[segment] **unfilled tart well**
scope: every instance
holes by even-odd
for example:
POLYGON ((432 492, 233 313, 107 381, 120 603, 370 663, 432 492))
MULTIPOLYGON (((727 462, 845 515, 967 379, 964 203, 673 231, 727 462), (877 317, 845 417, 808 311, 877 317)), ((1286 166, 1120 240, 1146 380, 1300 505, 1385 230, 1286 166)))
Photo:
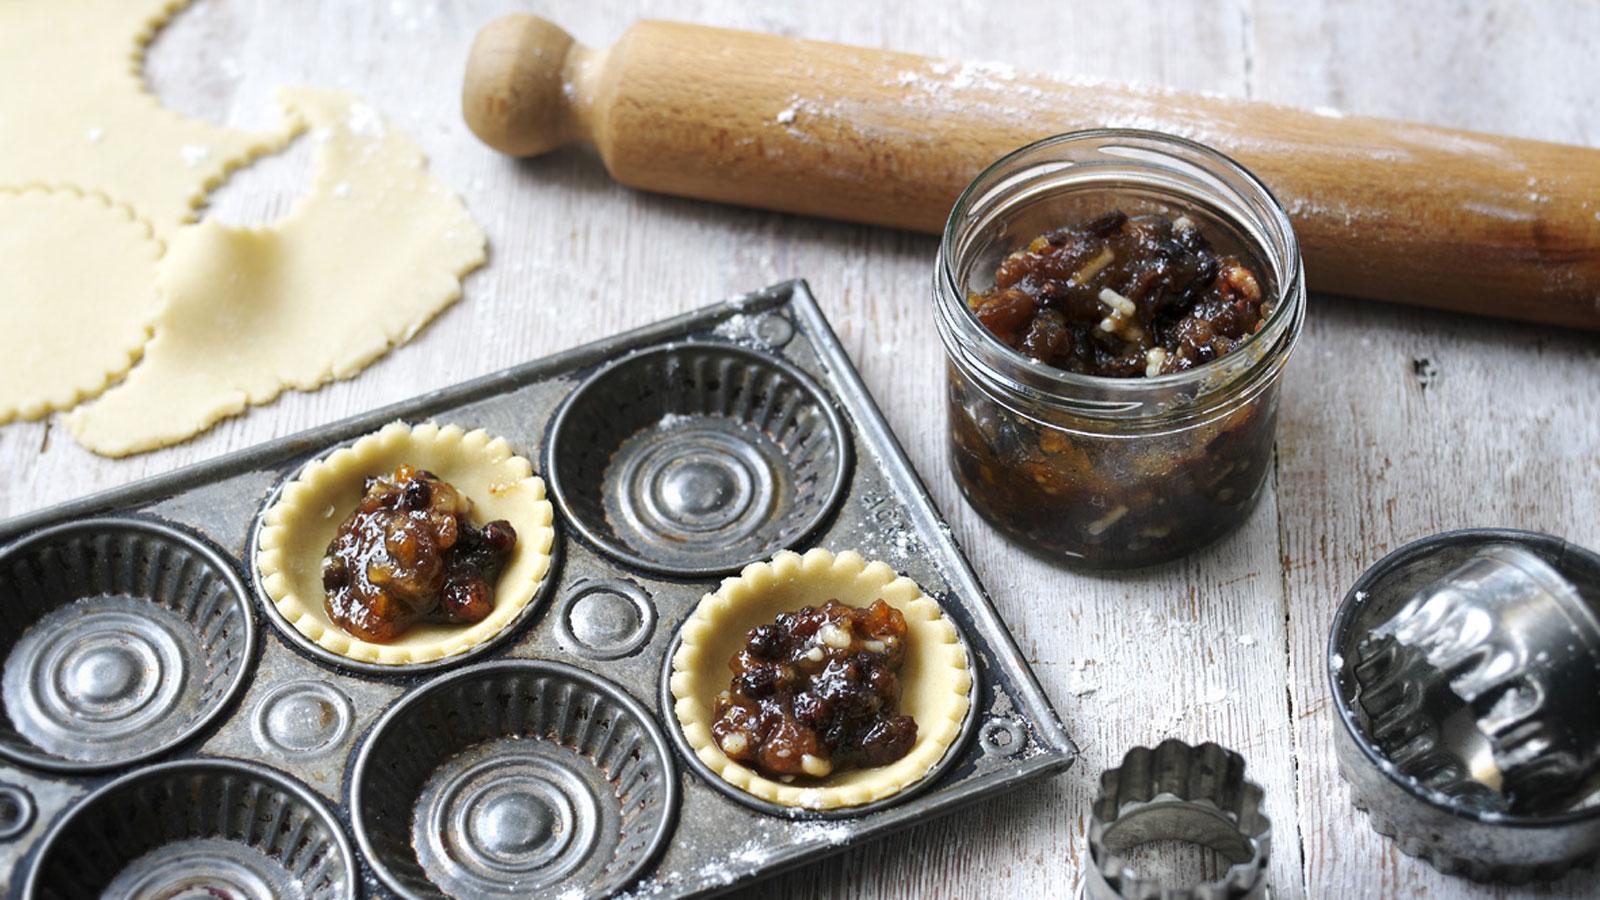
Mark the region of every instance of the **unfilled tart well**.
POLYGON ((509 626, 532 601, 549 570, 554 536, 552 507, 528 460, 514 454, 506 441, 481 430, 466 432, 458 426, 408 425, 397 422, 309 464, 284 487, 277 502, 265 513, 255 560, 263 589, 280 614, 303 636, 327 650, 364 663, 399 665, 421 663, 461 654, 489 640, 509 626), (364 478, 385 474, 404 464, 428 470, 455 487, 472 502, 471 518, 479 525, 497 519, 508 520, 517 532, 517 543, 494 588, 494 609, 485 619, 471 625, 419 624, 391 643, 381 644, 358 639, 331 622, 325 610, 321 566, 328 544, 362 497, 364 478))
POLYGON ((972 679, 966 650, 954 625, 918 585, 881 562, 869 562, 853 551, 838 553, 816 548, 802 555, 784 550, 770 561, 748 565, 739 576, 725 579, 718 591, 705 595, 681 630, 681 642, 673 660, 671 682, 676 718, 694 754, 720 778, 762 800, 802 809, 823 810, 859 806, 890 797, 921 781, 941 760, 959 736, 969 710, 972 679), (880 598, 901 612, 907 624, 905 660, 899 674, 902 690, 899 713, 913 717, 918 725, 917 739, 906 756, 885 766, 841 771, 818 780, 791 784, 772 779, 728 758, 711 735, 717 695, 730 684, 729 661, 745 643, 749 629, 772 621, 778 614, 824 603, 831 598, 853 607, 867 607, 880 598))

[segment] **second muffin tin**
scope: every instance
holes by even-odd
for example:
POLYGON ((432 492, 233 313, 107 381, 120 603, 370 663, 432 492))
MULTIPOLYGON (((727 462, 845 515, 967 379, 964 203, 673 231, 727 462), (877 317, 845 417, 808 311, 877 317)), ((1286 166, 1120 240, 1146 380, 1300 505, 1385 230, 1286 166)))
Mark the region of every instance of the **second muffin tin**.
POLYGON ((525 896, 701 896, 781 870, 1067 768, 1077 751, 803 283, 794 281, 436 393, 142 483, 0 523, 0 656, 4 656, 7 722, 0 729, 0 870, 4 897, 74 896, 91 889, 219 885, 242 896, 525 896), (662 706, 662 671, 678 627, 719 577, 781 548, 854 549, 907 575, 939 602, 965 639, 977 678, 968 724, 926 788, 853 813, 820 815, 735 803, 682 754, 673 710, 662 706), (535 462, 557 506, 555 563, 528 612, 483 652, 407 667, 364 666, 304 647, 255 584, 251 546, 261 515, 279 488, 309 461, 397 419, 486 429, 535 462))

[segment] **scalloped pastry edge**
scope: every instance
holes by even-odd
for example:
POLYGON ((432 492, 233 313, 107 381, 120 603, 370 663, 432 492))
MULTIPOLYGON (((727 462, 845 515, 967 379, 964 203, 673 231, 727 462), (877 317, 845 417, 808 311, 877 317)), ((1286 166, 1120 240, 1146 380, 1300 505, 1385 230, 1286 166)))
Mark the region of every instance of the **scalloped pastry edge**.
POLYGON ((70 196, 87 203, 98 203, 114 215, 118 215, 143 232, 142 237, 153 245, 155 251, 151 259, 152 278, 150 288, 153 299, 141 323, 142 332, 137 344, 121 348, 125 354, 124 361, 114 366, 106 366, 97 384, 61 385, 50 394, 22 404, 0 405, 0 426, 16 421, 29 422, 39 420, 54 412, 64 412, 99 396, 123 378, 140 360, 154 332, 156 322, 167 301, 152 275, 166 251, 166 242, 157 235, 151 223, 139 216, 133 208, 96 189, 86 189, 67 183, 27 182, 15 185, 0 185, 0 200, 9 197, 21 199, 33 193, 51 196, 70 196))

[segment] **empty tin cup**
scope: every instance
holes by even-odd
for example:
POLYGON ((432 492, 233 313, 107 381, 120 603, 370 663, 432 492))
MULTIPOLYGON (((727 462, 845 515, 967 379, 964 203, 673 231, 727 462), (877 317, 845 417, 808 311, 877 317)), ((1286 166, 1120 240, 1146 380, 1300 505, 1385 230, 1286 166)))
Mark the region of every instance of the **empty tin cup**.
POLYGON ((784 359, 740 346, 714 343, 678 343, 645 350, 606 366, 578 387, 557 412, 548 441, 546 472, 563 513, 581 535, 608 554, 638 568, 671 575, 702 576, 731 572, 797 543, 821 524, 841 498, 849 469, 849 448, 843 419, 813 380, 784 359))
POLYGON ((42 841, 23 894, 30 900, 74 900, 86 897, 129 898, 180 898, 225 897, 234 900, 342 900, 356 897, 356 862, 339 824, 323 802, 298 783, 265 767, 231 760, 198 760, 166 763, 133 772, 99 788, 70 809, 42 841))
POLYGON ((1426 858, 1443 871, 1485 880, 1517 882, 1554 877, 1600 854, 1600 597, 1600 556, 1554 537, 1528 532, 1481 529, 1441 534, 1413 543, 1383 558, 1359 579, 1337 612, 1329 649, 1330 678, 1342 728, 1335 731, 1341 771, 1378 832, 1394 837, 1403 851, 1426 858))
POLYGON ((105 518, 76 522, 39 531, 0 550, 0 633, 5 721, 0 722, 0 757, 38 768, 66 771, 116 767, 153 757, 181 743, 203 728, 238 691, 249 668, 254 628, 242 582, 228 561, 195 538, 169 526, 139 519, 105 518))
POLYGON ((451 896, 526 896, 543 892, 573 898, 610 896, 630 884, 665 844, 678 803, 677 779, 664 738, 647 711, 613 683, 571 666, 548 661, 506 660, 468 667, 430 681, 402 699, 379 720, 358 756, 352 776, 351 811, 357 840, 377 876, 392 890, 408 898, 451 896))

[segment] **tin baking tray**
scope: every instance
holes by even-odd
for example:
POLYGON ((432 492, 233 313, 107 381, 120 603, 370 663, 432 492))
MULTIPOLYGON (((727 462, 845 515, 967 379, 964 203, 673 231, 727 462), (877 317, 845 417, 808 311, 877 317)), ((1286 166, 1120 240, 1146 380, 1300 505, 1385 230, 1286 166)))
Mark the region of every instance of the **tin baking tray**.
POLYGON ((476 895, 685 897, 719 893, 1066 769, 1077 750, 804 283, 795 280, 483 378, 180 471, 0 523, 0 627, 7 719, 0 722, 0 879, 7 897, 74 897, 94 890, 136 897, 157 887, 218 888, 242 896, 322 897, 476 895), (720 780, 686 749, 663 684, 676 631, 702 595, 748 561, 815 545, 881 559, 918 582, 956 624, 975 662, 974 702, 959 739, 927 779, 892 798, 854 811, 802 811, 766 806, 720 780), (557 509, 553 568, 524 616, 475 652, 404 670, 355 664, 305 641, 264 598, 251 560, 260 518, 282 484, 312 460, 396 420, 458 425, 504 437, 545 476, 557 509))

